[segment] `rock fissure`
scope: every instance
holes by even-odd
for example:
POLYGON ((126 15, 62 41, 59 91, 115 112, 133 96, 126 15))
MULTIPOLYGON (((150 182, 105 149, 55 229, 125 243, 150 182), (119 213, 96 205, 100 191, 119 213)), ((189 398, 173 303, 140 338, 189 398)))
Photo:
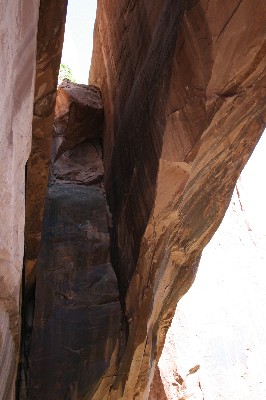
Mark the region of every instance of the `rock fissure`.
MULTIPOLYGON (((0 63, 3 89, 0 93, 1 130, 0 163, 1 234, 0 253, 0 399, 13 400, 19 348, 22 353, 17 392, 17 400, 154 400, 167 398, 157 366, 167 332, 177 303, 194 281, 201 253, 222 220, 236 181, 265 127, 265 7, 264 0, 223 0, 223 6, 208 0, 185 1, 163 0, 155 1, 99 0, 94 35, 94 45, 89 86, 63 82, 56 96, 57 78, 61 56, 67 0, 39 0, 15 0, 0 7, 7 12, 0 29, 2 35, 0 63), (25 279, 24 302, 20 311, 20 294, 23 246, 24 210, 26 215, 25 238, 25 279), (26 196, 24 169, 27 160, 26 196), (24 317, 20 339, 20 315, 24 317), (32 135, 29 129, 33 114, 32 135), (35 94, 33 87, 36 68, 35 94)), ((194 378, 203 397, 200 383, 196 381, 198 372, 186 375, 193 363, 175 381, 180 399, 185 396, 187 380, 194 378)))
POLYGON ((100 93, 97 88, 84 85, 73 84, 69 81, 64 81, 58 89, 52 146, 51 173, 45 205, 40 252, 37 264, 34 319, 29 358, 29 370, 28 399, 81 399, 85 395, 90 398, 94 396, 102 381, 111 376, 108 372, 119 340, 122 316, 116 278, 110 262, 109 251, 110 242, 107 216, 108 212, 103 185, 103 167, 99 135, 103 120, 103 111, 100 93), (92 178, 85 183, 80 181, 80 177, 84 172, 92 178), (84 120, 88 123, 85 137, 84 120), (101 175, 97 182, 92 177, 101 175), (75 386, 75 398, 71 391, 75 386), (94 364, 97 356, 97 368, 94 364))

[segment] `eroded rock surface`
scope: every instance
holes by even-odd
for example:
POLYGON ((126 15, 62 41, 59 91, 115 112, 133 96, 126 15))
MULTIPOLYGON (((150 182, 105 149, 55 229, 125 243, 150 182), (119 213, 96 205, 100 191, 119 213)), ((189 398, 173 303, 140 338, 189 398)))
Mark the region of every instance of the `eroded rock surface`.
POLYGON ((65 151, 72 149, 80 143, 87 139, 96 138, 100 139, 102 137, 103 123, 103 107, 101 95, 99 89, 93 86, 81 85, 75 85, 65 79, 60 86, 57 93, 56 112, 56 123, 54 126, 54 135, 61 137, 62 140, 55 155, 56 159, 62 155, 65 151))
POLYGON ((154 373, 153 381, 150 388, 149 397, 148 399, 151 400, 167 400, 167 399, 163 382, 162 381, 159 368, 157 366, 154 373))
POLYGON ((121 324, 121 309, 116 277, 110 262, 110 240, 108 224, 109 215, 103 188, 103 169, 100 139, 103 117, 102 103, 100 93, 96 88, 64 82, 58 90, 55 122, 54 127, 53 159, 51 169, 50 185, 45 203, 45 212, 42 230, 41 249, 37 269, 34 322, 30 359, 30 373, 29 400, 42 400, 92 398, 96 390, 107 392, 117 365, 121 324), (64 154, 60 152, 66 142, 64 154), (75 94, 74 99, 69 94, 75 94))
POLYGON ((266 345, 265 323, 266 317, 266 294, 265 287, 266 243, 265 210, 266 192, 260 183, 264 178, 266 136, 265 131, 239 178, 228 209, 220 226, 212 239, 204 249, 196 279, 191 288, 178 304, 164 347, 159 363, 164 388, 168 400, 188 398, 200 400, 237 399, 249 399, 264 400, 266 391, 266 381, 264 372, 266 367, 265 353, 266 345), (196 365, 200 366, 192 375, 187 372, 196 365), (183 381, 176 382, 176 373, 183 377, 183 381))
POLYGON ((45 205, 45 212, 42 233, 41 251, 37 269, 34 327, 30 359, 30 384, 29 399, 80 399, 86 394, 91 399, 103 375, 115 362, 121 319, 119 298, 116 278, 109 260, 109 235, 107 223, 107 214, 105 198, 101 189, 91 186, 69 184, 56 184, 49 189, 45 205))
MULTIPOLYGON (((117 277, 124 324, 119 343, 105 335, 106 351, 95 354, 105 357, 93 381, 81 374, 77 379, 78 367, 85 375, 81 347, 73 347, 75 331, 58 344, 58 353, 69 364, 79 366, 68 375, 68 396, 72 399, 88 396, 96 398, 121 399, 146 399, 161 350, 177 302, 193 282, 202 250, 221 221, 231 196, 234 185, 265 125, 265 6, 263 0, 226 0, 222 2, 173 0, 141 1, 115 0, 111 2, 99 0, 95 33, 94 52, 90 78, 92 84, 101 89, 105 109, 104 146, 105 184, 114 222, 112 234, 112 264, 117 277)), ((1 329, 5 350, 0 362, 9 370, 2 369, 1 394, 9 400, 14 394, 14 378, 19 332, 19 299, 23 245, 24 207, 24 169, 30 146, 30 121, 32 113, 35 48, 38 2, 29 5, 23 0, 1 5, 1 11, 5 10, 1 32, 5 39, 1 43, 1 67, 3 87, 1 94, 1 230, 1 329)), ((26 238, 26 283, 33 290, 34 267, 38 254, 44 201, 47 185, 57 72, 59 68, 67 1, 43 1, 40 9, 32 155, 27 167, 26 238)), ((55 156, 45 224, 46 233, 51 231, 53 220, 51 209, 63 198, 70 205, 67 214, 79 215, 78 206, 68 197, 73 183, 82 208, 84 194, 102 191, 99 135, 87 138, 84 132, 82 144, 71 136, 55 138, 55 156), (90 153, 93 160, 90 167, 86 160, 90 153)), ((41 285, 37 291, 36 332, 42 336, 46 325, 49 341, 59 340, 56 333, 53 337, 47 311, 58 325, 58 332, 63 332, 63 324, 57 314, 57 307, 67 319, 65 304, 72 305, 69 295, 78 300, 77 311, 92 298, 80 290, 80 296, 61 283, 62 260, 53 260, 50 253, 44 254, 42 249, 41 265, 49 266, 48 261, 58 265, 58 275, 46 285, 53 295, 51 304, 41 285), (52 284, 59 287, 64 296, 56 296, 52 284), (40 322, 44 313, 47 325, 40 322)), ((41 390, 51 396, 40 375, 42 368, 36 364, 39 373, 30 384, 31 396, 41 399, 41 390)), ((42 351, 38 346, 42 343, 46 349, 45 337, 33 339, 32 366, 42 351)), ((107 266, 113 292, 108 299, 118 298, 113 275, 107 266)), ((80 284, 78 274, 71 275, 68 268, 65 275, 80 284)), ((88 345, 85 351, 90 371, 92 358, 88 345)), ((68 225, 68 234, 77 228, 74 218, 68 225)), ((40 282, 48 283, 45 274, 40 268, 40 282)), ((91 266, 86 256, 81 273, 91 266)), ((64 232, 57 225, 58 245, 64 232)), ((75 246, 73 242, 69 250, 74 259, 75 246)), ((48 237, 44 236, 42 248, 48 246, 48 237)), ((54 384, 59 381, 59 375, 54 375, 54 384)), ((96 223, 93 230, 102 232, 96 223)), ((87 241, 88 226, 83 232, 87 241)), ((43 362, 48 361, 43 350, 43 362)), ((118 327, 116 319, 112 326, 118 327)))

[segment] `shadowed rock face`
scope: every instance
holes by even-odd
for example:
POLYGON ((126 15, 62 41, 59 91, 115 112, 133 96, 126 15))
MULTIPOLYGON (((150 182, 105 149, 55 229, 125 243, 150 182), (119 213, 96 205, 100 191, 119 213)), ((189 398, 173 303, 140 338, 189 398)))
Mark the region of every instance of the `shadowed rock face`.
POLYGON ((35 273, 35 264, 39 252, 41 227, 44 205, 44 200, 46 195, 49 171, 49 166, 51 154, 51 144, 54 116, 57 85, 57 80, 60 64, 63 43, 67 4, 67 0, 41 0, 40 3, 38 27, 35 88, 33 117, 32 124, 32 139, 30 156, 27 162, 26 177, 26 210, 25 233, 25 277, 26 293, 29 297, 34 289, 35 273))
MULTIPOLYGON (((23 209, 25 206, 25 230, 24 223, 20 226, 24 230, 25 244, 24 259, 21 263, 21 268, 24 261, 23 287, 21 291, 23 299, 22 310, 22 336, 20 366, 18 374, 18 384, 21 400, 26 397, 27 375, 27 358, 29 337, 31 333, 33 313, 35 280, 35 269, 40 247, 41 225, 43 216, 44 202, 47 190, 49 167, 51 152, 51 142, 57 84, 57 78, 60 64, 63 41, 66 12, 67 0, 40 0, 36 6, 40 19, 35 21, 34 27, 37 31, 37 46, 33 49, 37 52, 33 61, 36 66, 36 74, 31 75, 31 79, 35 80, 35 89, 31 89, 34 94, 33 109, 33 118, 31 117, 27 157, 20 167, 23 171, 23 176, 26 176, 26 184, 23 190, 23 209), (26 160, 27 164, 25 169, 26 160)), ((24 86, 24 77, 29 69, 27 64, 23 64, 23 72, 19 75, 19 80, 24 86)), ((22 141, 21 148, 26 144, 22 141)), ((22 247, 24 240, 20 240, 22 247)), ((27 1, 21 0, 21 4, 27 1)))
POLYGON ((86 395, 91 398, 103 375, 109 368, 115 358, 115 354, 121 319, 119 297, 116 278, 109 261, 109 235, 108 231, 106 203, 101 189, 91 186, 68 184, 56 184, 49 189, 45 205, 45 212, 43 224, 41 250, 37 270, 34 327, 30 359, 30 382, 29 399, 63 399, 79 399, 86 395))
POLYGON ((50 400, 92 398, 96 390, 109 385, 116 367, 119 347, 121 316, 121 309, 116 277, 110 262, 109 248, 110 242, 108 227, 108 210, 103 189, 103 178, 102 151, 99 137, 101 133, 103 114, 101 96, 96 88, 64 82, 58 90, 54 131, 50 185, 45 203, 45 210, 42 231, 41 248, 37 266, 34 319, 29 368, 30 381, 28 399, 33 400, 50 400), (67 142, 67 149, 62 155, 61 150, 67 142))

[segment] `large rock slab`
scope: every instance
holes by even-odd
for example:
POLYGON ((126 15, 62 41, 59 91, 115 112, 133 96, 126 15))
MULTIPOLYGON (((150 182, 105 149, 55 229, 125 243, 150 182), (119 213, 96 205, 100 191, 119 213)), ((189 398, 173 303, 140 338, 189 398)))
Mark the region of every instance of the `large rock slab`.
POLYGON ((107 212, 105 199, 100 188, 69 184, 58 184, 50 187, 46 200, 42 234, 41 249, 37 272, 34 325, 30 358, 30 377, 29 400, 80 399, 85 395, 91 399, 104 374, 111 371, 117 356, 121 316, 119 297, 116 277, 110 263, 109 254, 109 235, 107 221, 107 212))
POLYGON ((104 157, 106 190, 114 220, 112 258, 128 323, 128 341, 116 380, 110 391, 110 399, 135 398, 146 399, 154 370, 177 303, 193 282, 202 250, 217 228, 229 203, 236 180, 258 140, 265 124, 265 41, 264 0, 223 1, 223 5, 205 0, 192 2, 178 1, 154 2, 146 0, 141 3, 125 1, 99 2, 94 39, 94 52, 90 74, 90 83, 101 87, 105 112, 104 157), (250 24, 251 13, 254 20, 250 24))
POLYGON ((0 63, 1 79, 0 102, 0 241, 0 399, 5 400, 13 400, 15 395, 15 378, 18 359, 20 332, 20 308, 21 276, 23 261, 24 246, 25 192, 25 165, 30 152, 34 86, 39 1, 16 0, 9 2, 0 0, 0 63))

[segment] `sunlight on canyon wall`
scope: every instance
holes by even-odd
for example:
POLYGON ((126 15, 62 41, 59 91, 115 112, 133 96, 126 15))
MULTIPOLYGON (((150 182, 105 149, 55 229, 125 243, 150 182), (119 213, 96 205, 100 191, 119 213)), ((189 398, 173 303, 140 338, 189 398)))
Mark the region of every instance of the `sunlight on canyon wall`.
POLYGON ((178 304, 175 316, 168 334, 164 350, 159 364, 161 376, 168 399, 181 399, 228 400, 265 400, 266 386, 265 372, 266 368, 266 323, 266 245, 265 208, 266 194, 263 182, 265 166, 266 136, 265 132, 239 179, 229 207, 220 227, 204 251, 195 282, 189 291, 178 304))

